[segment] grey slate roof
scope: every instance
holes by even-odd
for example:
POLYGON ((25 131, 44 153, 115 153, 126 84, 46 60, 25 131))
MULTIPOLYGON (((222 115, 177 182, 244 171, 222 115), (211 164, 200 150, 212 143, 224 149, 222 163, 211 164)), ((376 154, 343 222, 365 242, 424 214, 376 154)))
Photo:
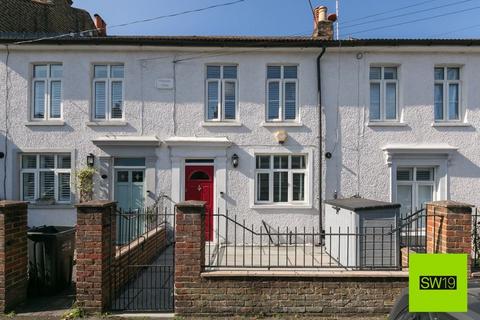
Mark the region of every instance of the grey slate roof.
POLYGON ((42 1, 28 0, 0 0, 0 36, 3 38, 11 38, 21 39, 60 34, 95 29, 95 26, 89 13, 84 10, 72 7, 70 0, 51 0, 50 3, 42 3, 42 1))

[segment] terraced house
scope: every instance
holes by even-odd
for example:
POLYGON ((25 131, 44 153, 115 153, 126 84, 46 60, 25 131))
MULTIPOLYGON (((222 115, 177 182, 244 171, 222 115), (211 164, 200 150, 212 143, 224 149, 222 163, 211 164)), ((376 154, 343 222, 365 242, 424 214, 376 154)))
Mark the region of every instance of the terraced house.
MULTIPOLYGON (((328 20, 325 7, 317 9, 313 37, 235 37, 167 36, 139 37, 105 36, 105 22, 97 15, 92 32, 78 36, 66 36, 44 39, 19 37, 13 29, 3 33, 1 51, 1 78, 6 80, 0 94, 5 106, 2 115, 3 149, 2 192, 6 198, 29 201, 29 225, 49 224, 75 225, 73 204, 79 200, 74 173, 89 164, 95 168, 94 198, 116 200, 121 209, 133 210, 149 206, 162 194, 174 200, 201 199, 207 201, 210 216, 216 211, 235 215, 249 224, 274 226, 321 227, 322 200, 355 195, 403 204, 401 211, 406 213, 430 200, 455 199, 476 202, 475 188, 478 176, 476 85, 476 60, 478 40, 332 40, 332 21, 328 20)), ((211 217, 207 231, 210 240, 216 227, 211 217)), ((88 28, 93 21, 79 25, 75 18, 78 29, 88 28)), ((34 1, 36 6, 53 6, 49 3, 34 1)))

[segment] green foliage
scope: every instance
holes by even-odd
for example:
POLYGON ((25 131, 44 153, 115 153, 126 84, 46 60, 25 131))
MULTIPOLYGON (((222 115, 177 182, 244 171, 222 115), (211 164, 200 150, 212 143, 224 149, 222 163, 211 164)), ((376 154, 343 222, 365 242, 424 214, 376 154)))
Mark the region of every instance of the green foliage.
POLYGON ((76 185, 79 191, 80 195, 80 202, 84 202, 92 200, 93 194, 93 188, 94 186, 93 181, 93 177, 96 172, 94 168, 90 167, 85 167, 76 171, 76 185))
POLYGON ((82 309, 78 307, 73 307, 73 308, 64 313, 61 319, 62 320, 71 320, 76 319, 83 318, 85 314, 83 309, 82 309))

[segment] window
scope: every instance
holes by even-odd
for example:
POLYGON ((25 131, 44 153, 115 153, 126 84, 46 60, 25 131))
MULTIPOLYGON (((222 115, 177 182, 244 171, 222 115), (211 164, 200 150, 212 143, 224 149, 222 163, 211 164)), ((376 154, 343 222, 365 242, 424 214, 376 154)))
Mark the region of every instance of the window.
POLYGON ((307 176, 306 163, 307 157, 304 155, 256 155, 256 161, 255 184, 255 202, 260 204, 271 203, 306 203, 306 174, 307 176))
POLYGON ((401 204, 400 210, 403 218, 412 212, 423 207, 426 202, 434 201, 435 185, 435 169, 432 167, 398 167, 396 176, 397 192, 397 202, 401 204))
POLYGON ((230 121, 236 119, 237 100, 237 66, 231 65, 207 65, 206 80, 206 119, 209 121, 230 121))
POLYGON ((94 120, 102 120, 123 119, 124 111, 124 65, 94 65, 93 96, 93 116, 94 120))
POLYGON ((435 85, 434 90, 434 113, 435 121, 451 121, 460 120, 461 116, 460 105, 461 88, 460 75, 460 68, 456 67, 435 67, 434 72, 435 85))
POLYGON ((71 180, 71 154, 23 154, 21 157, 21 170, 20 174, 21 188, 21 200, 34 202, 41 201, 54 201, 60 203, 69 203, 71 200, 71 190, 70 186, 71 180))
POLYGON ((32 107, 31 118, 37 120, 62 119, 62 77, 63 69, 62 64, 38 64, 33 66, 32 93, 32 107))
POLYGON ((369 113, 371 121, 394 121, 398 119, 398 80, 397 67, 390 67, 377 66, 373 67, 370 67, 369 80, 370 78, 370 109, 369 113))
POLYGON ((295 121, 298 117, 298 89, 297 66, 275 66, 267 66, 267 121, 295 121))

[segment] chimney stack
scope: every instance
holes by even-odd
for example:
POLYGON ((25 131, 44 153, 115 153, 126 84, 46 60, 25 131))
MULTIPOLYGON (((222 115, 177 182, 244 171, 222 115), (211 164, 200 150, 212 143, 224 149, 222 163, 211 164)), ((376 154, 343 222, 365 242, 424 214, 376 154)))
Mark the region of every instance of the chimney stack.
POLYGON ((96 26, 98 36, 104 37, 107 36, 107 25, 100 15, 96 14, 94 16, 95 19, 94 20, 95 28, 96 26))
POLYGON ((320 6, 314 9, 314 31, 312 36, 314 39, 325 40, 333 40, 333 24, 336 20, 336 15, 334 14, 327 16, 327 7, 323 6, 320 6))

